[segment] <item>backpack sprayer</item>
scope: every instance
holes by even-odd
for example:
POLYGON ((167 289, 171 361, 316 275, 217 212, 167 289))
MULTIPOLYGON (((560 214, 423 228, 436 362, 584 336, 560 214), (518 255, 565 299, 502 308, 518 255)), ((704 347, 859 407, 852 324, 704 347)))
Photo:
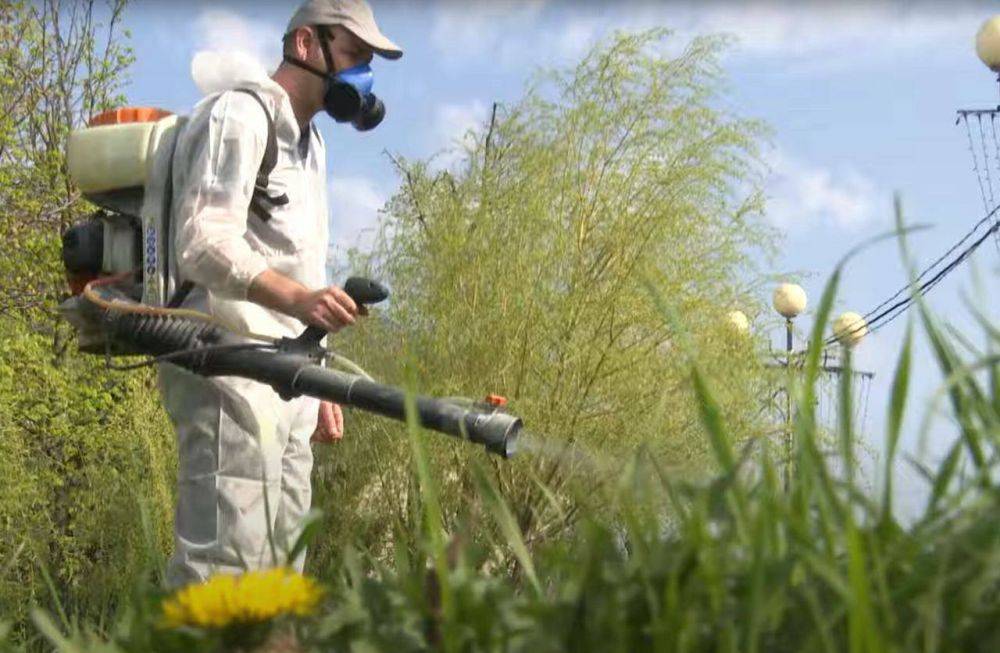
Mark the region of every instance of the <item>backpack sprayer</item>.
MULTIPOLYGON (((166 361, 203 376, 238 376, 269 384, 285 401, 304 394, 403 421, 406 417, 406 392, 375 382, 356 365, 319 345, 326 331, 312 325, 296 338, 276 338, 232 328, 213 316, 193 310, 170 307, 169 299, 176 291, 169 248, 171 183, 170 172, 174 146, 186 119, 153 109, 118 109, 96 116, 87 127, 70 134, 67 160, 68 172, 88 199, 101 207, 90 219, 69 229, 63 236, 63 259, 72 295, 59 309, 77 330, 81 351, 109 356, 145 355, 153 358, 130 366, 111 366, 116 369, 129 369, 166 361), (327 357, 351 369, 351 373, 321 366, 327 357)), ((523 420, 504 411, 506 399, 490 394, 484 401, 416 396, 416 418, 421 426, 486 446, 487 450, 506 458, 513 455, 523 420)), ((385 300, 389 293, 377 282, 352 276, 343 289, 360 307, 385 300)))

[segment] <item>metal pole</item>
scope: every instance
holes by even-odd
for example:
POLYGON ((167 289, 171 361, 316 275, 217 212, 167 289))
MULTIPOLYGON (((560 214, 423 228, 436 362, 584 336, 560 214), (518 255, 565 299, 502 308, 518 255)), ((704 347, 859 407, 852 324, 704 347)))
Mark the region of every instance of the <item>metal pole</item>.
POLYGON ((850 344, 845 342, 841 346, 841 357, 840 388, 838 404, 838 412, 840 416, 840 427, 839 439, 841 443, 845 468, 845 475, 851 487, 853 487, 853 406, 851 401, 851 394, 853 390, 852 351, 850 344))
POLYGON ((792 386, 792 361, 793 339, 793 323, 790 318, 786 318, 786 380, 785 397, 786 401, 785 412, 786 423, 785 436, 785 490, 789 491, 791 484, 792 446, 793 423, 791 390, 792 386))

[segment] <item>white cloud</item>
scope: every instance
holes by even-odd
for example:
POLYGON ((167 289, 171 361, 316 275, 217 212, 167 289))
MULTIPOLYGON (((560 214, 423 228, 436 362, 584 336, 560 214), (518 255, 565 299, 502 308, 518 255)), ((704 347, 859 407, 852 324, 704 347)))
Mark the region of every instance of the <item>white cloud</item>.
POLYGON ((473 134, 483 128, 489 117, 489 110, 486 104, 479 99, 463 103, 444 103, 436 107, 433 134, 433 149, 442 151, 435 160, 435 164, 443 169, 448 168, 460 159, 465 148, 471 147, 473 134))
POLYGON ((738 37, 736 53, 758 59, 782 59, 791 64, 807 63, 807 70, 844 68, 877 58, 901 58, 944 45, 969 43, 984 14, 983 8, 966 3, 811 3, 789 4, 753 3, 734 5, 686 6, 676 23, 680 36, 688 37, 698 34, 726 32, 738 37))
POLYGON ((795 229, 823 224, 843 229, 854 230, 865 225, 873 218, 880 196, 875 184, 852 168, 829 169, 776 150, 769 157, 771 172, 765 187, 769 198, 767 212, 769 218, 775 225, 785 229, 795 229))
POLYGON ((280 58, 280 41, 281 27, 250 18, 229 10, 211 8, 200 11, 195 20, 196 51, 191 64, 192 77, 203 94, 234 86, 239 80, 251 79, 269 71, 280 58))
POLYGON ((525 31, 537 24, 541 12, 547 4, 547 0, 496 0, 469 4, 444 0, 433 5, 430 39, 435 48, 447 56, 442 61, 446 63, 454 62, 461 65, 467 55, 481 55, 487 53, 497 63, 512 64, 531 52, 526 49, 525 31))
POLYGON ((755 59, 784 59, 796 64, 803 58, 821 59, 825 66, 847 66, 875 57, 897 57, 946 43, 971 44, 972 35, 988 12, 988 5, 967 3, 831 3, 825 2, 781 3, 773 2, 661 3, 638 2, 618 4, 612 13, 603 3, 535 2, 524 4, 499 3, 460 5, 448 3, 436 6, 432 34, 437 49, 462 61, 472 57, 487 57, 493 64, 507 67, 579 58, 594 42, 616 29, 639 30, 663 25, 674 30, 679 43, 699 34, 728 33, 739 39, 734 54, 755 59))
POLYGON ((378 222, 378 213, 385 205, 387 197, 372 180, 361 176, 332 176, 329 182, 329 202, 332 214, 330 236, 331 249, 338 254, 345 252, 352 247, 366 248, 372 245, 378 222))

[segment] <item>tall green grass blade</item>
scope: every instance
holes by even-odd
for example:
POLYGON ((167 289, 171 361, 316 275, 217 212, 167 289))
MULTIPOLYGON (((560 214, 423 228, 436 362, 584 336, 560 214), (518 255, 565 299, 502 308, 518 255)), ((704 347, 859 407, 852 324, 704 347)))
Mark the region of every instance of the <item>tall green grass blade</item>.
POLYGON ((38 561, 38 568, 43 578, 63 627, 68 630, 72 625, 65 610, 57 589, 45 562, 40 559, 38 561))
POLYGON ((824 288, 815 316, 805 360, 803 379, 799 397, 795 404, 796 463, 798 468, 792 476, 795 482, 792 492, 800 492, 806 488, 814 488, 818 491, 814 505, 805 495, 798 502, 800 520, 808 520, 813 509, 817 510, 826 549, 831 552, 836 550, 836 521, 841 518, 844 508, 837 494, 817 438, 818 431, 815 413, 817 380, 820 372, 825 330, 829 320, 841 275, 842 260, 835 269, 824 288))
POLYGON ((496 487, 486 475, 479 464, 473 464, 472 471, 482 496, 487 500, 494 518, 501 530, 523 571, 537 594, 541 596, 542 590, 535 569, 533 561, 525 543, 520 529, 506 502, 500 495, 496 487))
POLYGON ((268 484, 266 472, 263 469, 263 459, 261 459, 262 470, 261 485, 265 515, 266 536, 271 557, 271 563, 273 567, 281 564, 278 554, 278 547, 275 541, 275 535, 273 525, 272 514, 268 490, 268 484))
POLYGON ((716 459, 725 474, 730 475, 735 471, 736 463, 734 454, 723 424, 719 407, 715 399, 709 391, 703 375, 696 365, 692 370, 691 375, 700 415, 709 437, 710 443, 716 459))
POLYGON ((418 420, 415 387, 415 369, 411 355, 407 369, 408 375, 404 402, 407 430, 417 476, 423 513, 423 517, 440 595, 442 622, 443 647, 447 651, 456 650, 454 615, 454 603, 449 564, 444 537, 444 520, 435 482, 431 473, 429 460, 423 444, 423 436, 418 420))
POLYGON ((842 350, 842 369, 839 380, 838 421, 839 437, 844 474, 848 491, 853 493, 855 488, 855 465, 853 419, 853 358, 851 349, 847 347, 842 350))
POLYGON ((557 519, 561 522, 566 522, 568 516, 566 511, 555 495, 548 486, 539 476, 533 467, 527 467, 527 474, 538 491, 541 496, 545 499, 546 504, 555 514, 557 519))
MULTIPOLYGON (((986 371, 991 375, 1000 361, 1000 354, 989 354, 972 363, 959 365, 939 386, 927 401, 928 407, 922 419, 919 431, 923 442, 928 436, 939 406, 945 397, 950 397, 955 391, 969 395, 968 389, 976 385, 976 374, 986 371)), ((980 430, 982 437, 989 437, 991 433, 997 433, 1000 428, 1000 412, 994 409, 994 400, 983 395, 967 397, 967 405, 971 407, 984 428, 980 430)))
POLYGON ((21 540, 21 542, 14 551, 4 563, 2 569, 0 569, 0 579, 6 578, 10 572, 15 566, 22 553, 25 549, 28 543, 28 538, 21 540))
MULTIPOLYGON (((982 397, 977 397, 978 393, 974 383, 961 382, 947 388, 953 412, 960 426, 960 435, 981 478, 986 464, 986 458, 975 426, 972 422, 973 406, 974 402, 982 403, 982 397)), ((945 378, 961 378, 959 359, 945 339, 924 303, 920 300, 918 308, 925 331, 934 351, 939 368, 945 378)))
POLYGON ((949 490, 958 468, 961 457, 963 443, 960 439, 951 446, 948 453, 941 464, 933 475, 933 484, 927 510, 928 516, 938 511, 939 505, 949 490))
MULTIPOLYGON (((829 615, 825 614, 813 588, 805 584, 800 591, 805 600, 809 615, 816 629, 812 639, 818 640, 821 647, 817 650, 821 650, 825 653, 833 653, 837 650, 829 626, 829 615)), ((803 650, 812 650, 817 648, 811 643, 803 650)))
POLYGON ((309 511, 300 524, 300 532, 288 550, 286 556, 287 564, 292 564, 299 556, 303 555, 309 543, 315 538, 319 536, 323 526, 323 514, 321 510, 314 509, 309 511))
POLYGON ((882 522, 887 523, 891 519, 893 500, 893 472, 896 454, 905 413, 909 385, 912 349, 912 325, 908 325, 904 339, 903 348, 898 360, 891 388, 885 451, 885 459, 883 470, 884 481, 882 503, 882 522))
MULTIPOLYGON (((907 244, 901 197, 897 193, 894 198, 894 217, 900 236, 898 240, 903 261, 909 273, 911 289, 922 325, 933 350, 938 367, 946 378, 950 378, 961 365, 958 357, 951 346, 946 340, 931 313, 922 294, 916 291, 916 275, 907 244)), ((970 400, 980 403, 984 403, 974 383, 967 383, 951 388, 948 392, 954 414, 959 423, 961 438, 969 452, 981 483, 986 487, 989 483, 985 471, 986 460, 979 437, 971 420, 971 411, 970 400)))
POLYGON ((36 609, 31 612, 32 621, 44 638, 60 653, 85 653, 77 647, 73 646, 72 642, 67 638, 47 613, 40 609, 36 609))
MULTIPOLYGON (((989 370, 992 405, 993 414, 1000 417, 1000 355, 996 354, 990 354, 994 361, 989 370)), ((994 434, 994 439, 1000 439, 1000 434, 994 434)))
POLYGON ((807 569, 825 583, 828 589, 840 600, 847 602, 851 597, 850 579, 845 577, 837 562, 828 557, 810 550, 806 545, 796 549, 796 555, 807 569))
POLYGON ((850 650, 859 653, 865 652, 878 653, 884 650, 871 595, 866 557, 858 529, 854 523, 853 517, 849 513, 845 532, 851 595, 848 601, 848 622, 850 650))

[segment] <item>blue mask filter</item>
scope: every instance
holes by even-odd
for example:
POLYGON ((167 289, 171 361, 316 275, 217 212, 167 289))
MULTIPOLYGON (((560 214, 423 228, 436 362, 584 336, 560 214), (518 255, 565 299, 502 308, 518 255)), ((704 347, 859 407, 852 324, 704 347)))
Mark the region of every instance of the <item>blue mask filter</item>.
POLYGON ((335 80, 351 85, 361 96, 370 95, 373 84, 374 75, 369 64, 365 63, 341 71, 334 76, 335 80))
POLYGON ((385 114, 384 103, 370 92, 373 86, 374 76, 369 64, 365 63, 341 71, 332 77, 327 76, 327 86, 324 102, 328 114, 339 122, 351 122, 358 131, 366 131, 374 128, 381 122, 385 114))
MULTIPOLYGON (((365 131, 375 128, 385 117, 385 104, 371 92, 374 80, 374 75, 369 64, 360 64, 333 74, 316 69, 310 65, 286 55, 284 60, 313 74, 323 78, 325 82, 324 107, 327 113, 338 122, 350 122, 358 131, 365 131)), ((333 63, 328 51, 325 33, 320 31, 320 37, 323 42, 323 51, 328 71, 333 69, 333 63)))

